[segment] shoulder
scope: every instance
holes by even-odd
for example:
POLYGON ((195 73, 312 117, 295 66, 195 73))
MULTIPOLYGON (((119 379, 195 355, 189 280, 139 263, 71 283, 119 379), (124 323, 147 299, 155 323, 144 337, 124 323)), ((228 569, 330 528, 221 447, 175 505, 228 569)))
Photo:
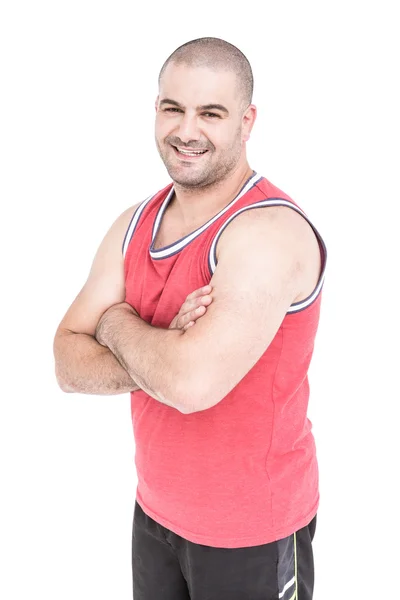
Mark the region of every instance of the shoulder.
POLYGON ((319 243, 311 226, 303 216, 291 208, 282 206, 272 206, 272 207, 247 210, 236 217, 224 230, 218 243, 216 257, 218 266, 235 276, 260 278, 260 273, 264 274, 264 279, 269 289, 273 282, 287 281, 296 293, 292 301, 299 301, 308 296, 314 289, 320 277, 322 263, 319 243))
POLYGON ((172 184, 170 184, 158 192, 150 195, 146 198, 128 208, 121 214, 119 216, 114 223, 118 226, 124 227, 125 226, 129 226, 134 217, 138 217, 146 208, 154 206, 154 201, 160 199, 164 199, 165 193, 170 190, 172 184))
POLYGON ((234 249, 241 248, 248 251, 260 249, 285 251, 288 255, 299 258, 307 257, 310 252, 314 252, 318 244, 313 229, 305 218, 298 212, 287 206, 269 206, 263 207, 250 208, 237 215, 222 232, 217 248, 217 259, 225 252, 230 252, 234 249))
POLYGON ((126 234, 133 217, 138 209, 142 203, 140 202, 131 206, 122 212, 115 220, 110 228, 108 233, 115 239, 121 241, 121 246, 126 235, 126 234))
POLYGON ((141 203, 137 203, 124 210, 114 221, 109 228, 104 236, 102 241, 97 251, 96 258, 102 257, 105 259, 108 257, 116 256, 119 260, 125 239, 134 215, 141 203))

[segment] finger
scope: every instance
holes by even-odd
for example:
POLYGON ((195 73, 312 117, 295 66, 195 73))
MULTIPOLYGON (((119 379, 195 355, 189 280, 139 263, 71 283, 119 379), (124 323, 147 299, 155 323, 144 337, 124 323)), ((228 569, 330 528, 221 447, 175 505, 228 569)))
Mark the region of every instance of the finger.
POLYGON ((207 294, 198 298, 197 303, 197 305, 201 305, 208 306, 212 301, 212 296, 208 294, 207 294))
POLYGON ((200 306, 206 306, 210 305, 212 301, 212 297, 207 294, 206 295, 200 296, 196 298, 186 300, 179 311, 179 315, 184 315, 200 306))
POLYGON ((204 306, 200 306, 190 311, 182 317, 184 321, 185 324, 191 321, 196 321, 199 317, 204 315, 206 311, 206 307, 204 306))
POLYGON ((186 331, 188 329, 194 325, 195 325, 195 322, 194 321, 190 321, 187 325, 185 325, 182 329, 186 331))
POLYGON ((204 315, 206 311, 206 307, 204 306, 200 306, 180 316, 177 323, 177 327, 182 330, 189 322, 194 321, 195 321, 200 317, 204 315))
POLYGON ((200 296, 211 293, 212 287, 213 286, 207 285, 196 290, 187 296, 186 300, 192 300, 200 296))

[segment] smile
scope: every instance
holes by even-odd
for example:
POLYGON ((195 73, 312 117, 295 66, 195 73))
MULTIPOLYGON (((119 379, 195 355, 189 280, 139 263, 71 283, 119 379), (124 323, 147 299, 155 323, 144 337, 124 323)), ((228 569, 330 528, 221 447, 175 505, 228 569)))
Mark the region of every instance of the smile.
POLYGON ((185 149, 172 146, 177 154, 181 156, 189 157, 190 158, 197 158, 201 156, 207 152, 208 151, 207 149, 203 150, 191 149, 185 149))

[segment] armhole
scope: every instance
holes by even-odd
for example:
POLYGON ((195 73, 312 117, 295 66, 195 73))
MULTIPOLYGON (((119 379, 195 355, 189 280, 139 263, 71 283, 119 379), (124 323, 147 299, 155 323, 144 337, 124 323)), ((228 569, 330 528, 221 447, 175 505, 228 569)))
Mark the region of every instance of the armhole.
POLYGON ((122 246, 122 251, 123 257, 125 257, 131 240, 138 223, 141 215, 144 209, 150 201, 155 195, 151 195, 138 205, 136 209, 133 214, 126 232, 124 238, 122 246))
POLYGON ((325 276, 327 257, 327 251, 326 246, 320 234, 302 210, 293 203, 281 198, 271 198, 273 199, 263 200, 246 206, 233 213, 221 227, 217 232, 212 242, 208 255, 208 267, 211 278, 214 274, 217 264, 216 250, 217 244, 222 233, 232 220, 245 211, 257 208, 273 206, 286 206, 296 211, 306 220, 313 230, 318 242, 321 254, 321 271, 319 279, 315 288, 311 294, 305 299, 291 305, 286 313, 290 314, 303 310, 313 303, 318 296, 323 286, 325 276))

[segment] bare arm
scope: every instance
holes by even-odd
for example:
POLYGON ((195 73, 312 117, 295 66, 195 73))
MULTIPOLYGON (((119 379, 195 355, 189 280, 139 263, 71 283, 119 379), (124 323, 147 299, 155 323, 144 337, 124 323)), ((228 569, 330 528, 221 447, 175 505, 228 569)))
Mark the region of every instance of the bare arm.
POLYGON ((55 370, 58 383, 63 391, 102 395, 120 394, 140 389, 135 382, 118 361, 108 348, 98 343, 94 337, 96 326, 103 312, 116 303, 125 301, 125 285, 123 267, 122 242, 132 216, 137 206, 137 204, 123 213, 113 224, 101 243, 94 259, 88 279, 62 320, 57 330, 54 341, 55 370))
POLYGON ((59 333, 54 349, 56 360, 56 374, 59 386, 64 392, 103 395, 116 395, 141 389, 128 374, 111 352, 106 348, 98 343, 91 335, 67 332, 59 333))
MULTIPOLYGON (((87 281, 61 322, 57 330, 54 341, 55 370, 58 382, 62 391, 101 395, 111 395, 124 393, 141 389, 123 367, 110 350, 95 339, 96 327, 101 316, 112 305, 123 302, 125 298, 125 284, 123 268, 122 243, 131 218, 137 205, 123 213, 115 222, 106 235, 97 252, 87 281)), ((170 324, 170 328, 185 331, 206 313, 206 308, 211 302, 209 294, 211 286, 194 292, 188 296, 177 315, 170 324)))
POLYGON ((304 219, 289 209, 278 207, 267 211, 262 209, 249 211, 237 217, 224 232, 219 243, 218 266, 211 280, 213 302, 205 317, 184 335, 177 331, 169 331, 152 327, 137 316, 126 303, 111 307, 102 317, 97 328, 96 338, 108 346, 131 375, 140 381, 142 387, 161 402, 177 407, 183 414, 211 408, 230 392, 258 361, 273 339, 291 303, 308 296, 317 284, 320 268, 320 253, 315 235, 304 219))

